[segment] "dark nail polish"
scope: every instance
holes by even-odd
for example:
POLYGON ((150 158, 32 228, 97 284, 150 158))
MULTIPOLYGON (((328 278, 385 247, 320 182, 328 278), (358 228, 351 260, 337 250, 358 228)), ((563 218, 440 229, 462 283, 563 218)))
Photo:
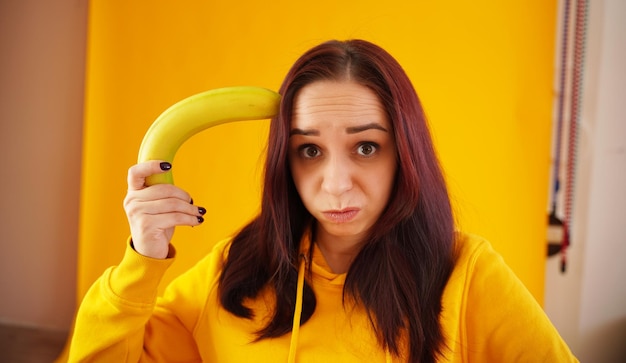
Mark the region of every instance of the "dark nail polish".
POLYGON ((204 218, 199 216, 198 218, 197 216, 198 223, 202 223, 204 222, 204 218))
POLYGON ((189 203, 193 205, 194 203, 194 201, 192 197, 189 203))
POLYGON ((172 166, 171 163, 167 162, 161 162, 160 165, 161 170, 166 171, 166 170, 170 170, 172 166))
POLYGON ((198 207, 198 212, 202 215, 204 215, 206 213, 206 209, 203 207, 198 207))

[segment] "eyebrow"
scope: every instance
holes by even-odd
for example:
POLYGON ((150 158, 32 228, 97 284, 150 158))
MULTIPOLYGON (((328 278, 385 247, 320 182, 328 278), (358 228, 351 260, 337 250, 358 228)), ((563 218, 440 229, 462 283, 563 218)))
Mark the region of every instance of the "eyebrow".
MULTIPOLYGON (((388 130, 380 124, 374 122, 372 123, 356 126, 346 128, 346 133, 350 134, 354 134, 368 130, 380 130, 388 133, 388 130)), ((313 129, 303 129, 295 128, 290 131, 290 136, 296 135, 311 136, 320 136, 320 131, 313 129)))
POLYGON ((374 122, 371 123, 363 125, 350 127, 346 128, 346 132, 349 134, 353 134, 373 129, 388 132, 386 128, 379 124, 374 122))
POLYGON ((291 130, 289 135, 291 136, 295 135, 312 136, 319 136, 320 134, 321 133, 317 130, 312 129, 308 130, 301 129, 297 128, 295 128, 291 130))

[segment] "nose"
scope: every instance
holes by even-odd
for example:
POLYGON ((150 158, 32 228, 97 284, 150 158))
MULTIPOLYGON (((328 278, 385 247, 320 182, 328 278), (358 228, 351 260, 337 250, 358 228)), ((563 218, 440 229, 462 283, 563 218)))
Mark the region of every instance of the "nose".
POLYGON ((331 195, 338 196, 353 188, 353 169, 348 161, 341 157, 331 157, 333 158, 328 158, 323 167, 322 184, 322 190, 331 195))

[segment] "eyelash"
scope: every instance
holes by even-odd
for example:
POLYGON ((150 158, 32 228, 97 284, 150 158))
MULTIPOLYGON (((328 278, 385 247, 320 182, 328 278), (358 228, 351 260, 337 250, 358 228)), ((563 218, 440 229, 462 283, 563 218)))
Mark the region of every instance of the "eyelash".
MULTIPOLYGON (((379 146, 376 142, 362 142, 357 145, 355 153, 360 157, 367 158, 371 157, 379 151, 379 146), (363 154, 359 152, 364 146, 371 147, 372 151, 368 154, 363 154)), ((298 149, 298 153, 302 158, 307 159, 314 159, 320 156, 321 151, 317 145, 311 144, 302 144, 298 149), (308 155, 308 151, 312 151, 313 150, 317 153, 313 156, 308 155)))

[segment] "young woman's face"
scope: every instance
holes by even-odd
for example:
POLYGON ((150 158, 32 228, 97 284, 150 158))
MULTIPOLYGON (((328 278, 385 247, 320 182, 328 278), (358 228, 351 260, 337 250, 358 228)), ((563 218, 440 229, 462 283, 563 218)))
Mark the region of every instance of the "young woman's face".
POLYGON ((338 237, 361 241, 380 216, 389 199, 395 178, 396 166, 396 149, 391 125, 384 108, 377 95, 367 87, 350 81, 317 81, 301 89, 294 100, 294 110, 290 128, 289 161, 295 185, 305 206, 317 221, 317 238, 338 237))

